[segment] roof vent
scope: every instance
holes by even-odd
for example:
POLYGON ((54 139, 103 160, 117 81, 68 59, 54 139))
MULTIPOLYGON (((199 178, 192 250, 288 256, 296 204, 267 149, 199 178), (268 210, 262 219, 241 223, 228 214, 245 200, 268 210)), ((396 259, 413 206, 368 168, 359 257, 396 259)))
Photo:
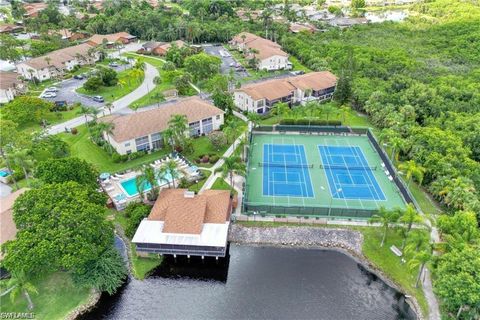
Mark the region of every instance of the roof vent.
POLYGON ((184 192, 184 198, 194 198, 195 194, 195 192, 193 191, 188 191, 188 190, 184 192))

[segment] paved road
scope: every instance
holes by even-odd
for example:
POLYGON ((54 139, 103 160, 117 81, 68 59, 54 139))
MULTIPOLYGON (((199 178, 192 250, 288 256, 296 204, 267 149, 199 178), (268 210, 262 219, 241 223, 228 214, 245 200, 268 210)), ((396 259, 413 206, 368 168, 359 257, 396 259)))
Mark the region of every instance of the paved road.
MULTIPOLYGON (((116 113, 123 109, 128 107, 131 103, 145 95, 155 86, 153 80, 156 76, 160 76, 158 70, 150 64, 146 63, 145 73, 145 77, 143 83, 136 89, 130 93, 123 97, 113 102, 113 112, 116 113)), ((76 127, 85 123, 85 116, 80 116, 78 117, 59 124, 50 127, 47 131, 48 134, 55 134, 59 133, 64 132, 66 128, 70 129, 71 128, 76 127)), ((105 113, 109 113, 103 108, 98 108, 105 113)), ((91 120, 91 117, 87 117, 88 120, 91 120)))

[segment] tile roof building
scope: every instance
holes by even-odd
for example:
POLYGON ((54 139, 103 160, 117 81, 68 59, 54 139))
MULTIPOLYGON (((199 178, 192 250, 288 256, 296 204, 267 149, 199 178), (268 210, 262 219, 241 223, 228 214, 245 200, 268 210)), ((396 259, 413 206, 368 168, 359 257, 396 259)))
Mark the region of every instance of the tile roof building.
POLYGON ((38 17, 39 12, 47 8, 48 4, 44 2, 39 2, 37 3, 27 3, 23 4, 23 9, 24 7, 26 14, 25 12, 24 17, 28 18, 31 17, 38 17))
MULTIPOLYGON (((7 196, 2 198, 0 209, 0 245, 2 245, 6 242, 15 238, 17 231, 16 225, 13 220, 13 206, 16 199, 28 189, 22 188, 12 193, 7 196)), ((2 256, 0 252, 0 261, 2 256)))
POLYGON ((313 100, 318 100, 322 101, 331 98, 335 89, 337 78, 331 73, 327 71, 313 72, 302 75, 285 78, 269 80, 258 83, 247 84, 234 91, 234 104, 243 111, 254 112, 261 114, 268 112, 276 102, 284 102, 290 105, 302 103, 313 100))
POLYGON ((51 52, 45 55, 28 60, 17 64, 16 66, 18 73, 22 75, 25 79, 33 79, 35 78, 40 81, 44 81, 55 77, 62 76, 67 71, 71 71, 75 66, 80 65, 80 66, 93 63, 98 60, 98 55, 92 55, 91 50, 92 46, 87 43, 77 45, 68 47, 51 52))
POLYGON ((311 33, 315 32, 317 30, 313 25, 306 23, 303 24, 299 23, 291 23, 289 27, 289 31, 293 33, 299 33, 303 31, 305 31, 311 33))
POLYGON ((152 54, 162 56, 166 55, 167 52, 172 46, 174 44, 179 48, 186 46, 185 42, 181 40, 177 40, 169 43, 163 42, 157 42, 153 41, 147 42, 142 45, 142 47, 141 51, 152 53, 152 54))
POLYGON ((6 72, 0 71, 0 104, 7 103, 12 100, 13 100, 15 96, 26 91, 26 86, 20 78, 19 74, 15 72, 6 72))
POLYGON ((61 29, 59 30, 50 30, 48 33, 51 35, 57 35, 61 36, 62 40, 75 41, 79 40, 84 39, 87 37, 87 33, 83 32, 75 32, 68 29, 61 29))
POLYGON ((224 121, 224 112, 211 104, 195 96, 187 98, 178 100, 165 104, 158 108, 133 113, 126 115, 113 115, 102 118, 102 121, 112 123, 114 127, 111 134, 106 137, 119 154, 129 154, 133 152, 161 149, 163 146, 162 132, 168 128, 168 123, 173 115, 185 115, 189 126, 189 132, 190 136, 197 136, 207 134, 215 130, 219 130, 224 121))
POLYGON ((0 33, 13 33, 18 32, 24 29, 22 28, 24 27, 13 24, 7 24, 9 23, 0 25, 0 33))
POLYGON ((273 70, 290 69, 292 66, 288 59, 288 54, 282 50, 280 45, 274 42, 247 32, 242 32, 234 37, 229 43, 236 49, 244 53, 245 57, 248 59, 257 58, 257 68, 265 70, 273 70))
POLYGON ((129 43, 134 41, 138 38, 126 32, 118 32, 118 33, 102 35, 100 34, 96 34, 91 37, 86 42, 93 46, 97 46, 102 44, 106 41, 107 47, 112 46, 116 43, 128 44, 129 43))
POLYGON ((136 245, 136 251, 142 253, 171 254, 176 255, 225 257, 228 232, 232 207, 230 192, 225 190, 206 190, 197 195, 185 189, 162 189, 158 198, 149 216, 141 222, 132 240, 136 245))

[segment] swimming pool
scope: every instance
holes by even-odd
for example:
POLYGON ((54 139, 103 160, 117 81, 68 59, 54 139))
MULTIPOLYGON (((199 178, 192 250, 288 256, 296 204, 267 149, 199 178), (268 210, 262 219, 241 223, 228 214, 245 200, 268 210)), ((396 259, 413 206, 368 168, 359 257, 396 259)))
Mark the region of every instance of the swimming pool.
MULTIPOLYGON (((135 177, 127 180, 121 181, 120 184, 123 189, 127 194, 129 197, 133 197, 139 194, 137 187, 137 177, 135 177)), ((144 192, 151 190, 152 187, 150 183, 146 182, 144 182, 144 189, 143 187, 144 192)), ((168 174, 165 174, 165 179, 169 181, 170 183, 173 179, 170 173, 166 173, 168 174)), ((157 181, 158 185, 162 185, 166 183, 163 179, 162 181, 159 180, 157 181)))
POLYGON ((6 177, 10 175, 10 172, 5 170, 0 170, 0 177, 6 177))

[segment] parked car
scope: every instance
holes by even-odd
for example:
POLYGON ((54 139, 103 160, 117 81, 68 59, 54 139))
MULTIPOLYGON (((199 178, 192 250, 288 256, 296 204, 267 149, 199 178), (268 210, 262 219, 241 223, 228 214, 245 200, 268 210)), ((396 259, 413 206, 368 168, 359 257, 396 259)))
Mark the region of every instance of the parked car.
POLYGON ((59 91, 58 88, 54 87, 50 87, 46 89, 45 88, 45 92, 57 92, 59 91))
POLYGON ((299 75, 303 75, 305 72, 301 70, 297 70, 299 71, 291 71, 290 74, 295 76, 299 75))
POLYGON ((101 96, 93 96, 93 97, 92 99, 97 102, 103 103, 104 102, 104 98, 101 96))
POLYGON ((45 92, 39 97, 44 98, 54 98, 58 95, 54 92, 45 92))
POLYGON ((237 65, 236 67, 235 65, 235 70, 238 72, 242 71, 246 71, 246 69, 241 65, 237 65))
POLYGON ((111 67, 119 67, 119 64, 116 62, 110 62, 109 65, 111 67))
POLYGON ((81 80, 85 78, 82 74, 77 74, 79 75, 74 75, 74 77, 72 78, 79 80, 81 80))

